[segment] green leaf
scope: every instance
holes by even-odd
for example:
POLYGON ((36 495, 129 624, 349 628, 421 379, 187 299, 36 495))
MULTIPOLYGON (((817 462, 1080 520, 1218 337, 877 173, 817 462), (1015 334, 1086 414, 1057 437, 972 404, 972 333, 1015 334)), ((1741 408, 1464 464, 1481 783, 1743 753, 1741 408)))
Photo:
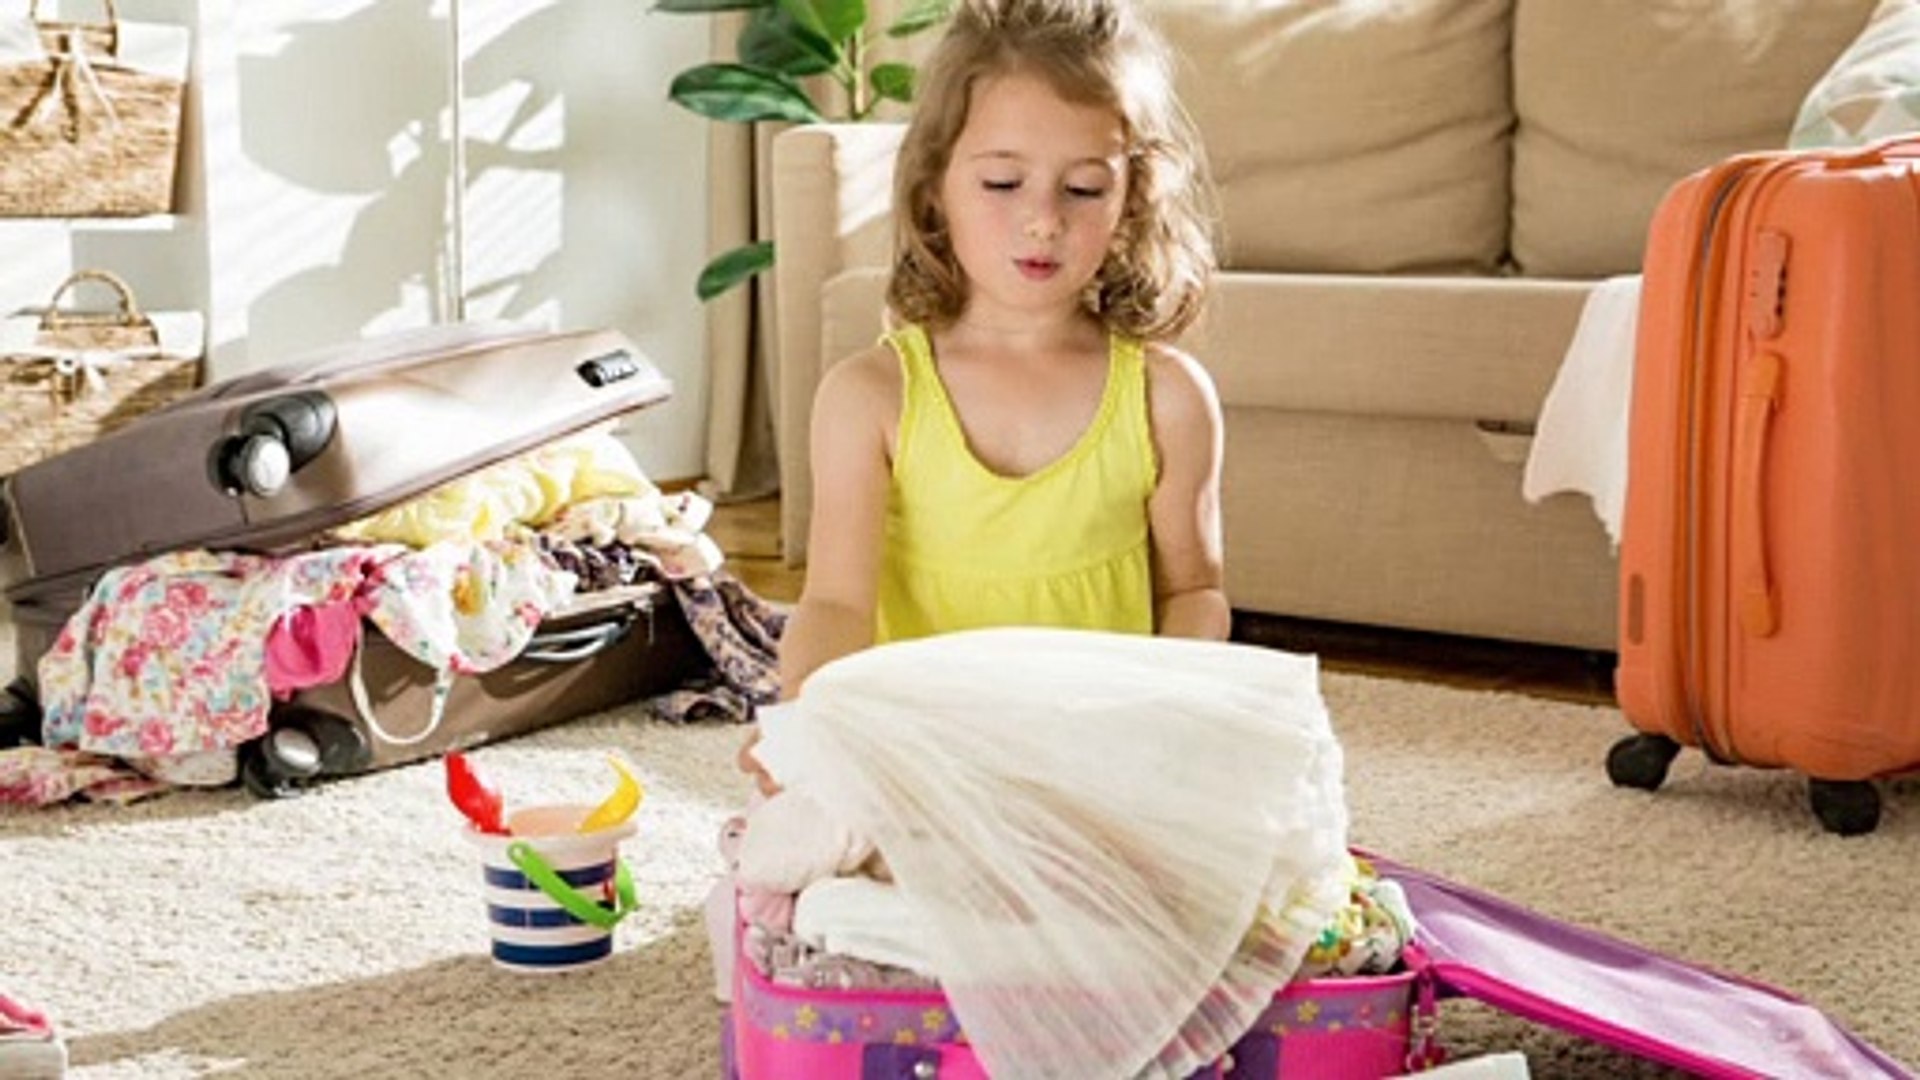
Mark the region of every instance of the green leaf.
POLYGON ((812 0, 776 0, 778 7, 790 15, 795 23, 823 38, 831 39, 826 26, 812 0))
POLYGON ((832 43, 795 23, 790 13, 770 6, 755 13, 739 35, 736 46, 739 58, 745 65, 796 77, 818 74, 832 70, 841 61, 839 51, 832 43))
POLYGON ((738 10, 760 9, 772 6, 775 0, 658 0, 654 8, 655 12, 701 14, 738 10))
POLYGON ((818 14, 828 39, 835 42, 844 42, 857 36, 866 25, 868 14, 865 0, 811 0, 811 5, 818 14))
POLYGON ((914 0, 885 32, 891 37, 904 38, 924 31, 945 21, 952 15, 954 0, 914 0))
POLYGON ((770 268, 774 261, 774 245, 770 242, 759 242, 736 248, 717 257, 707 264, 700 273, 696 288, 698 297, 702 302, 710 300, 755 275, 770 268))
POLYGON ((717 120, 737 122, 780 120, 799 122, 820 121, 822 117, 805 93, 794 83, 782 75, 738 64, 713 63, 698 66, 681 73, 669 86, 669 99, 700 115, 717 120))
POLYGON ((914 96, 916 73, 912 65, 905 63, 891 62, 876 65, 870 73, 870 82, 875 92, 880 98, 910 104, 914 96))

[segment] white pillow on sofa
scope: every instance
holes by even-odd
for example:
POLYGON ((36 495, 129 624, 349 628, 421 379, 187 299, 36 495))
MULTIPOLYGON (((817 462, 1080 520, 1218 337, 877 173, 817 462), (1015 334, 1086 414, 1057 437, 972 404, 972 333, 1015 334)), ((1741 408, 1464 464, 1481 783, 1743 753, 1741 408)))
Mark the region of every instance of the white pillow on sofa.
POLYGON ((1856 38, 1813 86, 1799 111, 1788 145, 1792 149, 1860 145, 1903 133, 1920 132, 1920 0, 1882 0, 1856 38))

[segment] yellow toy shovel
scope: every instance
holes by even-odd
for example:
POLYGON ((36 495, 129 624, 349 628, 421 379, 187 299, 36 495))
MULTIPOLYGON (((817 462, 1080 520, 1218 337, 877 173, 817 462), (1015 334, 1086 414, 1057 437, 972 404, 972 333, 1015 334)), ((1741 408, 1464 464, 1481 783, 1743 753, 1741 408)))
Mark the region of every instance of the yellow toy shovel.
POLYGON ((636 811, 644 796, 644 790, 625 762, 617 754, 608 754, 606 759, 617 775, 616 787, 612 793, 589 813, 579 824, 577 831, 586 833, 614 826, 624 821, 636 811))

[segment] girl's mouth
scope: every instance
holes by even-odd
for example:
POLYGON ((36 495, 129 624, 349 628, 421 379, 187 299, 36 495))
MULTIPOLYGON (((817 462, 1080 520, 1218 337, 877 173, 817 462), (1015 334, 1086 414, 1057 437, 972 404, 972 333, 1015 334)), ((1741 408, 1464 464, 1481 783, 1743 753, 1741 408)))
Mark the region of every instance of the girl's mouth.
POLYGON ((1059 271, 1060 266, 1058 262, 1049 259, 1039 258, 1016 259, 1016 265, 1020 273, 1025 277, 1031 280, 1045 280, 1051 277, 1059 271))

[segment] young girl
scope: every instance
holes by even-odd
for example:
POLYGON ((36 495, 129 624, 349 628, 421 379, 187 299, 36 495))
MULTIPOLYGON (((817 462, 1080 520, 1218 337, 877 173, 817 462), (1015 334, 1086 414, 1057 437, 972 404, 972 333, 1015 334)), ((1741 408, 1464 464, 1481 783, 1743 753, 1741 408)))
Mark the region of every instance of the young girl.
POLYGON ((1221 438, 1219 406, 1208 376, 1194 360, 1167 344, 1197 317, 1213 265, 1199 148, 1172 91, 1167 48, 1124 0, 964 0, 927 66, 895 171, 896 251, 888 297, 897 327, 881 343, 830 368, 817 392, 811 436, 816 487, 804 593, 781 643, 783 695, 797 696, 816 667, 875 643, 993 625, 1058 626, 1222 639, 1228 632, 1218 507, 1221 438))

